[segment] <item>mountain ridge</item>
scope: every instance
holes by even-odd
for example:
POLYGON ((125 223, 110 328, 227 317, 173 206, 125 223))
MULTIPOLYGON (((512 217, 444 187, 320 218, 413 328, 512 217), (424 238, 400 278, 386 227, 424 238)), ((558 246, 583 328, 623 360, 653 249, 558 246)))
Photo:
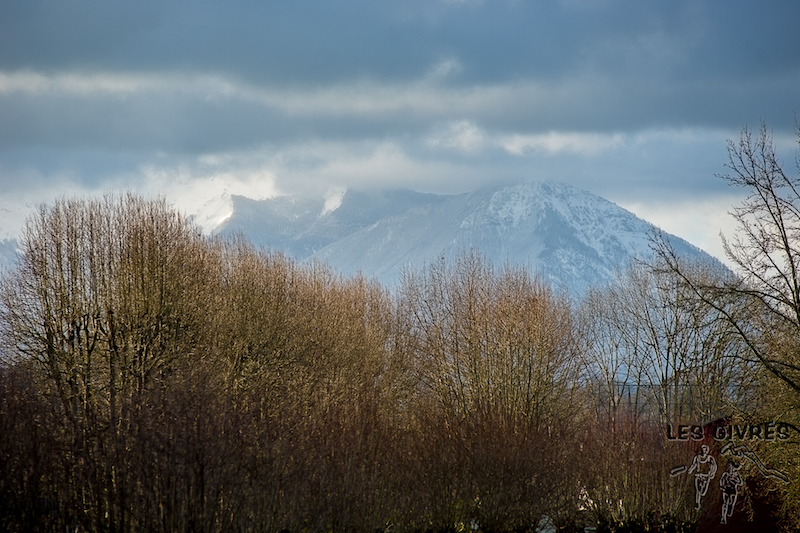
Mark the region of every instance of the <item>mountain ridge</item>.
MULTIPOLYGON (((614 275, 614 269, 636 257, 650 255, 650 233, 656 230, 655 226, 608 200, 583 190, 557 182, 546 181, 490 186, 466 193, 442 195, 401 189, 382 191, 345 190, 332 203, 324 198, 279 197, 263 200, 234 197, 232 215, 213 232, 220 235, 241 234, 255 245, 282 251, 300 261, 321 260, 346 276, 360 272, 390 287, 396 286, 404 268, 419 268, 440 257, 452 259, 463 250, 476 250, 493 262, 517 264, 526 267, 558 288, 578 296, 591 287, 606 283, 614 275)), ((679 253, 689 257, 717 260, 679 237, 665 234, 679 253)))

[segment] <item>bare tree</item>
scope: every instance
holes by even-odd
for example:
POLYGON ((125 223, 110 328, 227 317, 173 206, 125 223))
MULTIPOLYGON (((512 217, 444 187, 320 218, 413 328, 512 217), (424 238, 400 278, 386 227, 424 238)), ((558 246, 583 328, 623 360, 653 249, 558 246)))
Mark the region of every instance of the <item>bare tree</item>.
MULTIPOLYGON (((730 212, 738 225, 732 237, 721 236, 726 256, 734 267, 735 275, 712 278, 699 277, 677 255, 664 238, 656 237, 654 247, 667 269, 678 277, 684 290, 696 305, 712 309, 720 324, 746 348, 734 356, 753 365, 760 373, 760 404, 750 414, 759 418, 766 416, 783 421, 797 429, 800 424, 800 175, 790 175, 785 172, 777 154, 774 141, 766 125, 762 124, 757 134, 744 128, 738 141, 728 141, 728 173, 717 176, 730 185, 745 190, 746 198, 730 212)), ((797 475, 800 471, 797 461, 798 451, 796 440, 765 447, 763 451, 797 475)), ((800 501, 800 486, 795 483, 780 488, 784 493, 789 524, 800 524, 800 511, 790 503, 800 501)), ((800 158, 795 164, 800 173, 800 158)), ((796 133, 800 142, 800 125, 796 133)))
POLYGON ((738 142, 728 141, 729 173, 718 176, 733 186, 745 189, 747 196, 741 205, 734 207, 731 213, 738 225, 732 239, 722 236, 726 256, 736 268, 736 276, 707 280, 696 278, 663 238, 655 238, 655 249, 668 268, 679 276, 694 298, 717 311, 730 330, 746 344, 749 357, 800 395, 800 305, 800 176, 790 176, 783 171, 771 135, 763 123, 756 136, 745 127, 738 142))
MULTIPOLYGON (((690 305, 674 273, 640 262, 634 262, 620 272, 609 286, 591 291, 582 303, 579 312, 587 370, 587 384, 591 389, 596 419, 587 425, 585 454, 589 459, 584 465, 586 499, 599 520, 620 524, 667 519, 686 525, 695 521, 692 503, 684 496, 691 487, 671 480, 668 474, 670 468, 686 461, 690 449, 682 444, 668 442, 663 431, 668 424, 705 424, 742 406, 752 393, 752 370, 732 356, 742 351, 740 345, 721 326, 714 310, 690 305)), ((698 276, 714 277, 719 267, 694 263, 691 270, 698 276)))
POLYGON ((31 368, 39 394, 49 401, 60 438, 61 503, 73 516, 64 518, 69 526, 78 525, 90 529, 129 529, 136 519, 135 492, 137 467, 130 462, 133 436, 139 434, 146 393, 179 358, 191 354, 201 334, 206 314, 202 297, 205 244, 189 223, 162 200, 147 200, 131 195, 94 200, 58 200, 51 206, 41 206, 25 227, 19 268, 3 280, 0 296, 0 323, 7 362, 31 368))
POLYGON ((439 501, 442 528, 473 519, 487 529, 521 527, 535 523, 546 510, 571 507, 566 502, 579 491, 570 454, 575 450, 571 444, 581 411, 575 399, 579 366, 573 335, 572 315, 568 303, 524 271, 511 268, 496 270, 476 253, 465 253, 452 265, 441 259, 427 269, 407 274, 399 295, 398 312, 404 338, 401 342, 420 378, 416 406, 425 428, 421 438, 451 453, 433 452, 433 445, 419 453, 430 461, 422 470, 437 473, 430 485, 430 500, 439 501))
MULTIPOLYGON (((741 346, 721 325, 716 311, 694 305, 687 297, 676 276, 658 265, 635 262, 618 273, 617 277, 608 287, 591 290, 582 305, 582 319, 588 370, 593 382, 601 387, 597 396, 605 413, 613 423, 615 409, 646 421, 707 423, 728 413, 736 406, 741 407, 747 399, 748 367, 734 358, 741 353, 741 346)), ((721 267, 707 264, 686 264, 698 279, 719 278, 721 267)))

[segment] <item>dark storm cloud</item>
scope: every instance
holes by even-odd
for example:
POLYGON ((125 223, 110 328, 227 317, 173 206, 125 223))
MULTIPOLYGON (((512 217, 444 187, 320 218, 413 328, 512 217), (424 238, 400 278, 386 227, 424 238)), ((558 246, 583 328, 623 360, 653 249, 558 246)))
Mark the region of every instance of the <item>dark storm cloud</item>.
POLYGON ((725 138, 765 120, 780 138, 792 137, 793 114, 800 111, 800 1, 780 0, 765 4, 743 1, 679 0, 667 3, 632 0, 369 0, 228 1, 5 0, 0 3, 0 187, 4 192, 66 179, 87 188, 166 181, 177 175, 187 182, 248 176, 247 184, 273 179, 286 189, 302 184, 411 186, 440 192, 466 190, 494 180, 530 177, 568 181, 614 199, 711 195, 722 187, 712 174, 725 170, 725 138))
POLYGON ((377 63, 394 72, 413 59, 396 52, 404 47, 402 27, 392 30, 394 24, 384 2, 321 2, 305 1, 283 2, 221 2, 211 1, 173 2, 147 1, 127 3, 96 1, 34 2, 11 0, 3 5, 2 62, 5 68, 173 70, 224 72, 261 81, 317 81, 350 76, 361 71, 370 72, 377 63))
POLYGON ((261 83, 321 83, 363 75, 397 79, 415 75, 441 56, 461 56, 465 64, 464 83, 497 81, 515 77, 553 78, 583 67, 620 75, 637 72, 647 77, 721 79, 735 79, 796 71, 800 63, 796 22, 800 17, 800 4, 791 0, 772 2, 767 6, 744 1, 720 3, 708 1, 644 2, 632 0, 587 3, 540 1, 439 2, 428 0, 393 2, 366 0, 269 2, 165 1, 116 2, 81 0, 50 1, 6 0, 0 8, 0 63, 4 69, 179 70, 223 72, 261 83))
MULTIPOLYGON (((769 8, 749 2, 644 2, 629 0, 601 2, 441 1, 378 2, 370 0, 267 2, 118 2, 79 0, 39 2, 11 0, 0 5, 0 68, 6 71, 75 72, 164 72, 211 73, 262 86, 304 89, 360 79, 389 83, 414 81, 442 59, 457 58, 462 68, 446 81, 453 89, 533 80, 560 93, 560 97, 542 107, 537 101, 510 102, 507 110, 488 109, 474 117, 490 126, 539 130, 562 128, 588 130, 648 127, 654 124, 737 126, 754 116, 775 119, 791 111, 800 83, 800 35, 795 26, 800 17, 800 3, 789 1, 771 3, 769 8)), ((196 105, 178 105, 172 110, 160 110, 156 102, 142 110, 172 116, 197 112, 196 105)), ((213 115, 213 106, 200 112, 213 115)), ((252 130, 244 123, 241 135, 252 130)), ((102 101, 98 113, 107 112, 102 101)))

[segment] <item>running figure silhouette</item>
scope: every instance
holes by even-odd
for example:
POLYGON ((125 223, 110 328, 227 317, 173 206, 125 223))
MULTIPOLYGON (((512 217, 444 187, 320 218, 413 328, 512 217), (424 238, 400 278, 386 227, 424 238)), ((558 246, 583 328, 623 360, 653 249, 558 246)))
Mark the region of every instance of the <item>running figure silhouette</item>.
POLYGON ((715 476, 717 469, 717 464, 715 459, 709 453, 709 448, 707 444, 702 444, 700 453, 695 456, 691 465, 688 471, 690 474, 695 471, 695 487, 696 491, 695 498, 695 508, 700 510, 702 498, 706 495, 711 481, 715 476))
POLYGON ((722 474, 719 483, 722 493, 723 501, 721 515, 721 524, 727 524, 727 518, 732 516, 738 496, 738 489, 743 483, 739 470, 739 464, 732 460, 728 465, 728 469, 722 474))

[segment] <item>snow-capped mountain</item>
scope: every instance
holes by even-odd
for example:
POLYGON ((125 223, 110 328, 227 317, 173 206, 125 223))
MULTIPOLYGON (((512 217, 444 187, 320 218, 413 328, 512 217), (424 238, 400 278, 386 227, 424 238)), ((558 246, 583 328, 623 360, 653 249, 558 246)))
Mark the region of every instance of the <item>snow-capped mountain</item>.
MULTIPOLYGON (((315 199, 284 196, 258 201, 234 195, 232 215, 214 232, 221 235, 240 234, 257 245, 283 251, 301 261, 319 259, 346 275, 360 272, 375 277, 389 287, 396 286, 404 267, 418 268, 439 257, 453 258, 463 250, 475 249, 497 264, 509 263, 523 265, 558 287, 578 296, 589 287, 610 280, 616 266, 624 264, 632 258, 650 256, 649 235, 654 226, 608 200, 564 184, 545 182, 493 187, 456 195, 425 194, 406 190, 371 192, 349 190, 315 199)), ((710 258, 704 252, 677 237, 669 236, 676 250, 685 256, 710 258)))

